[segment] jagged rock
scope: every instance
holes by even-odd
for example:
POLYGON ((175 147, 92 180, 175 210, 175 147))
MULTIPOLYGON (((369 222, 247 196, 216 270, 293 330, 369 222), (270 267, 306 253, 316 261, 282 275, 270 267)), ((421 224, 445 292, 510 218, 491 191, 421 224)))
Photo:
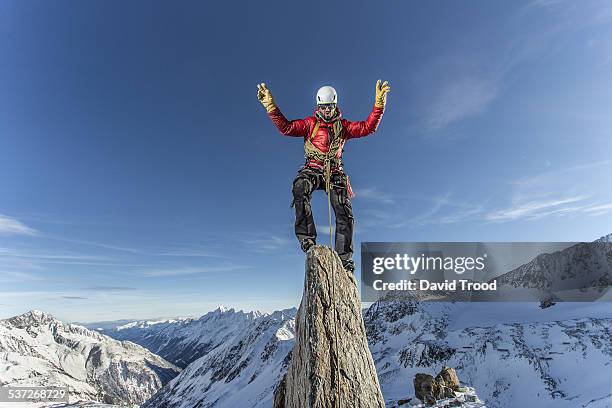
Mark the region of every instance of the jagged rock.
MULTIPOLYGON (((435 378, 428 374, 417 373, 413 381, 416 397, 428 405, 433 405, 440 399, 454 398, 457 396, 455 392, 465 391, 461 386, 455 370, 452 368, 444 366, 435 378)), ((462 406, 460 401, 452 401, 453 403, 457 402, 460 404, 450 406, 462 406)))
POLYGON ((282 377, 282 378, 275 390, 274 392, 273 407, 274 408, 284 408, 285 404, 286 384, 286 375, 282 377))
POLYGON ((555 305, 556 303, 550 298, 545 298, 547 299, 543 299, 540 303, 540 308, 544 309, 555 305))
POLYGON ((433 376, 429 375, 430 374, 417 373, 413 381, 414 385, 415 393, 416 397, 425 403, 432 405, 436 400, 440 398, 441 394, 441 388, 440 386, 433 376))
MULTIPOLYGON (((387 408, 402 408, 406 407, 415 408, 422 408, 426 407, 437 408, 449 408, 453 407, 460 408, 486 408, 485 403, 478 398, 473 388, 469 387, 462 387, 462 390, 458 392, 454 392, 453 396, 448 398, 444 397, 435 401, 431 399, 426 403, 422 403, 413 398, 397 399, 386 400, 387 408)), ((449 391, 451 389, 446 387, 449 391)))
POLYGON ((385 408, 384 402, 374 364, 368 347, 357 288, 353 274, 344 270, 337 254, 329 248, 315 245, 307 254, 305 282, 303 296, 296 319, 296 334, 291 364, 286 375, 284 408, 385 408))
POLYGON ((457 375, 455 369, 448 367, 444 366, 440 372, 436 377, 436 381, 441 384, 446 386, 455 391, 458 391, 460 387, 460 383, 457 375))

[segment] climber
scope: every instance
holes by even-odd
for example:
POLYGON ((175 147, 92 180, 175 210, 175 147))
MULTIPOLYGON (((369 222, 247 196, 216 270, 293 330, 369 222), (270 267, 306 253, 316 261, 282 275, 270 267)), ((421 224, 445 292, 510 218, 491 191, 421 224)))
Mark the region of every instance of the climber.
POLYGON ((334 87, 326 86, 319 89, 316 96, 316 109, 313 116, 291 121, 287 120, 276 104, 270 91, 264 83, 258 84, 258 98, 266 110, 270 118, 282 134, 288 136, 303 137, 306 162, 299 170, 293 182, 293 201, 291 205, 295 207, 295 233, 303 251, 307 252, 316 242, 317 235, 310 204, 312 192, 316 190, 325 190, 336 217, 335 248, 346 271, 354 272, 355 267, 353 259, 353 232, 354 220, 350 198, 354 196, 348 176, 344 173, 342 159, 344 143, 349 139, 362 137, 371 134, 377 129, 385 108, 387 95, 390 90, 388 82, 377 80, 374 107, 366 120, 353 122, 343 118, 337 103, 337 95, 334 87))

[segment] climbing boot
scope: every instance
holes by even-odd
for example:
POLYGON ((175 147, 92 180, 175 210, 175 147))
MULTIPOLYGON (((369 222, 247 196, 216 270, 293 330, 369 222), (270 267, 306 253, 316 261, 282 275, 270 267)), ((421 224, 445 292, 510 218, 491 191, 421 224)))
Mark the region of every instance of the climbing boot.
POLYGON ((306 253, 312 247, 316 245, 315 241, 311 239, 306 239, 302 241, 301 240, 300 244, 303 251, 304 252, 306 253))
POLYGON ((354 273, 355 269, 355 264, 353 260, 351 259, 347 260, 343 260, 342 263, 343 266, 346 271, 349 272, 354 273))

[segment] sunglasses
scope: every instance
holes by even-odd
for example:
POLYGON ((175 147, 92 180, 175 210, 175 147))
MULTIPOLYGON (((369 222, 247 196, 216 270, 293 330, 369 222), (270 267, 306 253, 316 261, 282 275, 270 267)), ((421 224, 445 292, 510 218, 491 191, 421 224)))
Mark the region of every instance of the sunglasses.
POLYGON ((322 105, 318 105, 318 107, 319 109, 324 111, 327 110, 334 110, 336 108, 336 104, 320 104, 322 105))

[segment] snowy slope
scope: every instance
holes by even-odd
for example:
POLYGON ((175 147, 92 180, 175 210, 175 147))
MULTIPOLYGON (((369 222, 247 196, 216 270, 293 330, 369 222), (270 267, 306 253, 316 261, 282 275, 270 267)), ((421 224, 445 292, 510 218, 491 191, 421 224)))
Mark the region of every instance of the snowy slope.
POLYGON ((485 404, 480 399, 473 388, 469 387, 464 387, 466 391, 459 392, 455 392, 456 397, 437 400, 434 405, 427 405, 415 397, 395 399, 387 399, 385 402, 386 408, 448 408, 452 407, 457 408, 486 408, 485 404))
POLYGON ((612 370, 612 309, 607 303, 591 304, 558 304, 548 309, 541 309, 535 303, 424 303, 396 298, 372 304, 364 317, 372 351, 385 397, 392 399, 414 394, 412 383, 415 374, 420 372, 434 375, 444 365, 456 368, 459 379, 467 385, 473 387, 490 408, 532 406, 537 401, 537 407, 577 407, 597 400, 588 407, 610 402, 610 374, 612 370), (493 316, 500 317, 497 323, 490 321, 493 316))
POLYGON ((79 402, 81 403, 58 404, 48 405, 43 408, 120 408, 116 405, 111 405, 92 402, 79 402))
MULTIPOLYGON (((77 401, 79 402, 61 403, 18 403, 14 402, 8 403, 0 403, 0 408, 125 408, 129 405, 115 405, 107 404, 91 401, 77 401)), ((136 404, 137 405, 129 406, 131 408, 137 408, 140 406, 136 404)))
POLYGON ((169 383, 142 408, 162 407, 167 408, 192 407, 197 406, 201 408, 212 407, 270 407, 274 389, 288 365, 290 352, 293 346, 295 309, 289 309, 254 318, 247 324, 239 327, 217 347, 207 354, 192 363, 177 377, 169 383))
POLYGON ((173 319, 158 321, 137 321, 121 325, 111 329, 106 329, 104 333, 118 340, 128 340, 141 345, 158 355, 178 366, 184 368, 193 361, 207 354, 223 343, 227 338, 231 338, 239 331, 256 319, 264 315, 259 312, 249 312, 237 311, 223 307, 219 307, 215 310, 204 315, 198 319, 173 319))
POLYGON ((138 404, 150 397, 169 380, 177 375, 180 369, 142 347, 130 342, 120 342, 77 325, 66 324, 45 313, 34 310, 22 315, 0 321, 0 385, 26 386, 68 386, 71 390, 71 400, 87 400, 118 404, 138 404))

